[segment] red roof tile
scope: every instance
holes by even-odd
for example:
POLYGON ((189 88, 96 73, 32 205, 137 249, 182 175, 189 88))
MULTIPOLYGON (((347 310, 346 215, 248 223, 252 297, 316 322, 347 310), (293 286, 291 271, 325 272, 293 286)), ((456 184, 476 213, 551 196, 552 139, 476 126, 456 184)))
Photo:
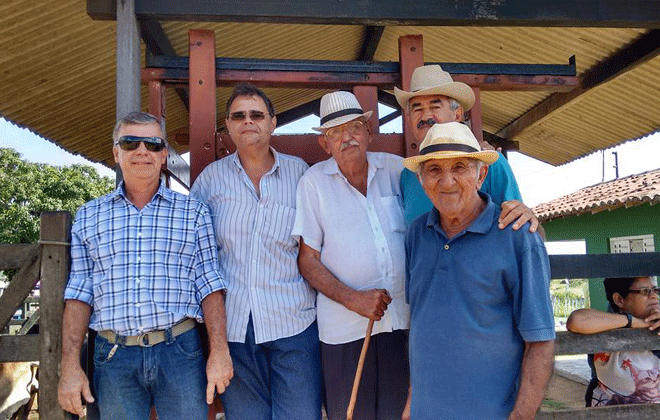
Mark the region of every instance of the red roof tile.
POLYGON ((595 213, 605 210, 613 210, 617 208, 637 206, 646 203, 655 204, 660 202, 660 169, 650 171, 620 179, 601 183, 582 189, 578 191, 536 206, 533 210, 541 222, 588 213, 595 213))

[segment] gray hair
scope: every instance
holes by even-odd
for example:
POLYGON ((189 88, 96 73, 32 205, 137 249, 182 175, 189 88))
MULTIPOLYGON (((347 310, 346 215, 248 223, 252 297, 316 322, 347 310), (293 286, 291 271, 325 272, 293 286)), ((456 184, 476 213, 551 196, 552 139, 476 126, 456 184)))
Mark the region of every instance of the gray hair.
POLYGON ((154 115, 144 112, 131 112, 118 120, 113 130, 112 139, 113 137, 113 145, 117 143, 119 139, 118 136, 119 131, 126 125, 146 125, 155 124, 161 127, 158 119, 154 115))

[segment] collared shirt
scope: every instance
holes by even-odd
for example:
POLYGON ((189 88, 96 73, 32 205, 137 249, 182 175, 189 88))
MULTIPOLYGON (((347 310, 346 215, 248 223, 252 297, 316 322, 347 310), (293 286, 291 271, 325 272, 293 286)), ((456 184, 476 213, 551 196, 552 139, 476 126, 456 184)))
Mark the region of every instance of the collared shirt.
MULTIPOLYGON (((521 195, 513 173, 507 159, 499 152, 499 159, 488 167, 488 173, 480 189, 483 192, 491 196, 492 201, 499 206, 504 202, 510 200, 517 200, 522 201, 521 195)), ((401 188, 403 200, 405 222, 408 227, 415 218, 429 211, 434 207, 432 203, 425 193, 416 174, 407 169, 403 169, 401 176, 401 188)))
MULTIPOLYGON (((374 324, 373 334, 409 328, 409 310, 404 298, 404 235, 405 231, 399 186, 399 179, 402 168, 402 158, 391 154, 367 152, 368 163, 367 196, 363 195, 352 186, 341 172, 334 158, 318 163, 308 170, 301 180, 298 188, 296 206, 296 220, 292 234, 304 238, 305 244, 320 252, 320 262, 345 285, 357 290, 367 290, 377 288, 385 288, 393 299, 382 319, 374 324)), ((317 300, 319 335, 322 342, 329 344, 342 344, 363 338, 369 320, 319 293, 317 300)))
POLYGON ((236 153, 210 164, 198 177, 191 190, 191 194, 209 205, 212 213, 222 271, 228 287, 226 300, 228 341, 244 343, 250 312, 252 316, 256 342, 261 343, 292 336, 304 331, 316 318, 315 293, 299 273, 297 262, 299 248, 291 233, 295 211, 295 192, 298 181, 307 168, 307 164, 297 157, 277 153, 271 148, 275 161, 274 165, 260 180, 259 195, 244 169, 236 153))
POLYGON ((448 240, 441 226, 436 208, 415 220, 406 235, 406 293, 410 304, 411 324, 409 340, 412 395, 411 418, 506 419, 513 407, 518 389, 525 342, 545 341, 555 339, 554 320, 549 293, 550 274, 548 258, 542 238, 524 228, 514 231, 509 225, 504 229, 498 229, 499 208, 486 194, 480 193, 482 199, 488 200, 486 208, 464 231, 448 240))
POLYGON ((85 204, 78 212, 71 233, 71 269, 69 281, 65 291, 65 299, 75 299, 86 303, 93 307, 90 323, 91 328, 97 330, 112 330, 121 335, 136 335, 149 331, 168 328, 187 316, 202 321, 201 302, 208 294, 226 288, 218 267, 218 261, 210 215, 207 207, 198 201, 172 191, 161 184, 151 201, 139 211, 125 196, 123 181, 114 192, 85 204))

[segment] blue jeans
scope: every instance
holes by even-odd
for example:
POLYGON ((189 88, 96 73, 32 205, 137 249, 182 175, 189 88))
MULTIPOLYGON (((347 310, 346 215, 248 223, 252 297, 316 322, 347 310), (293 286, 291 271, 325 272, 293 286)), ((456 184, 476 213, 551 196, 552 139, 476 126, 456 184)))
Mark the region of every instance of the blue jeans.
POLYGON ((94 352, 94 385, 102 420, 148 420, 151 405, 155 407, 159 420, 206 420, 208 415, 208 406, 205 400, 206 384, 205 361, 197 329, 193 329, 176 337, 169 336, 166 341, 152 347, 126 346, 119 345, 114 355, 109 354, 114 346, 100 336, 96 336, 94 352))
POLYGON ((251 316, 248 324, 245 344, 229 342, 229 347, 234 369, 234 375, 229 386, 221 397, 225 408, 226 418, 230 420, 313 420, 321 418, 321 379, 320 352, 317 323, 313 323, 304 331, 294 336, 256 345, 251 316))

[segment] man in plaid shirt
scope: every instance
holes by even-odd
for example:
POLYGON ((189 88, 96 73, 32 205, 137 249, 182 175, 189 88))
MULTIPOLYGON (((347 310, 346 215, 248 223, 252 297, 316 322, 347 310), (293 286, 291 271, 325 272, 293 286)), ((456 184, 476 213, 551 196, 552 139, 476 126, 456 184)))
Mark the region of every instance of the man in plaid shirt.
POLYGON ((150 407, 154 405, 160 420, 205 419, 215 392, 222 393, 234 373, 227 346, 224 301, 225 283, 219 271, 216 244, 208 208, 199 201, 171 191, 160 181, 160 170, 167 157, 167 149, 160 125, 155 117, 144 113, 131 113, 118 122, 113 133, 113 154, 123 173, 123 180, 114 192, 85 204, 78 212, 72 231, 71 249, 72 263, 69 282, 65 292, 62 362, 58 396, 62 409, 83 416, 82 398, 89 403, 94 401, 87 379, 80 365, 80 351, 88 326, 98 332, 94 350, 94 387, 102 419, 148 419, 150 407), (210 353, 206 363, 194 321, 205 321, 209 337, 210 353))

